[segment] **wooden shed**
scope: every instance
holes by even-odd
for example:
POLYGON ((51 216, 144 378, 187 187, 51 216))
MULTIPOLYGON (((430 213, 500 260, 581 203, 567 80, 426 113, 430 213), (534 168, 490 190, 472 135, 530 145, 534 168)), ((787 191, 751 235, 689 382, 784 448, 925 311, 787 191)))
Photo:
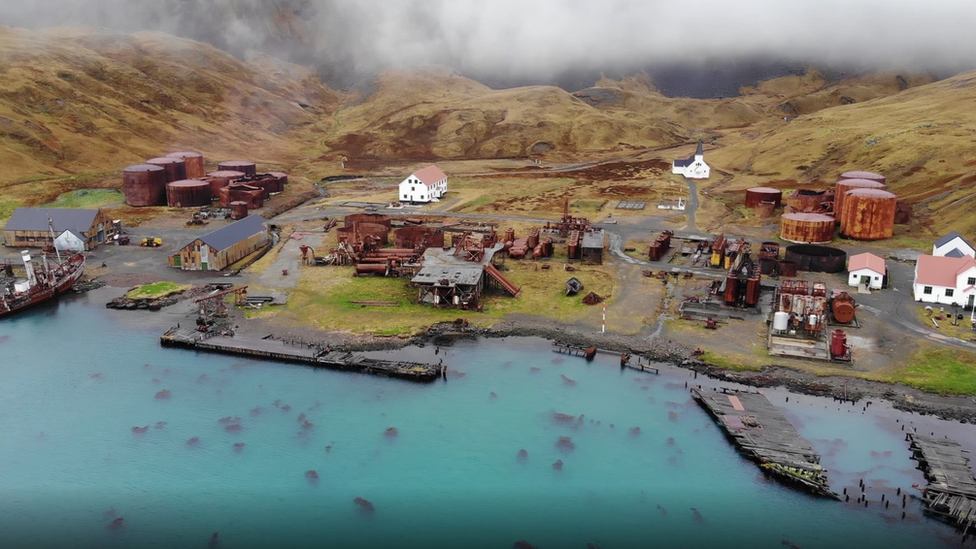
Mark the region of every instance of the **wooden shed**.
POLYGON ((115 226, 112 221, 105 213, 98 209, 38 208, 17 208, 3 229, 3 235, 6 246, 17 248, 41 248, 48 245, 53 245, 54 239, 71 230, 73 240, 82 240, 84 250, 90 250, 105 242, 111 242, 115 233, 115 226))
POLYGON ((220 271, 264 247, 270 241, 265 219, 257 215, 250 215, 245 218, 191 241, 169 258, 169 265, 184 270, 201 270, 220 271))
POLYGON ((603 264, 603 255, 605 244, 604 230, 600 229, 592 229, 586 231, 583 235, 581 248, 582 250, 581 259, 584 264, 603 264))

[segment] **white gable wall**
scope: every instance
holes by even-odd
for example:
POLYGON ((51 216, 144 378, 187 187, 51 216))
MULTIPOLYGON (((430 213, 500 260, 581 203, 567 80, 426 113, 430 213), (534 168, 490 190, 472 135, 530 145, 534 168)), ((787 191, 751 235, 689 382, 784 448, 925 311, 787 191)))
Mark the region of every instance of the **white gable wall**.
POLYGON ((704 160, 703 156, 697 155, 696 154, 694 162, 684 167, 680 167, 674 164, 673 163, 672 174, 682 175, 687 178, 692 179, 708 179, 710 175, 710 168, 704 160))
POLYGON ((69 251, 80 252, 85 250, 85 242, 69 231, 65 231, 55 238, 54 245, 59 251, 69 251))
MULTIPOLYGON (((963 307, 976 303, 976 283, 976 266, 958 275, 955 288, 950 288, 939 286, 920 284, 916 282, 914 286, 914 293, 916 301, 946 305, 954 304, 963 307)), ((917 279, 917 266, 916 268, 916 281, 917 279)))
POLYGON ((399 193, 398 200, 402 202, 412 202, 425 203, 429 202, 433 199, 440 199, 447 191, 447 177, 431 185, 427 185, 421 182, 413 173, 399 184, 399 193))
POLYGON ((870 281, 868 286, 872 289, 882 289, 883 283, 883 275, 876 272, 870 269, 865 268, 849 272, 849 285, 857 287, 862 285, 862 277, 869 277, 870 281))

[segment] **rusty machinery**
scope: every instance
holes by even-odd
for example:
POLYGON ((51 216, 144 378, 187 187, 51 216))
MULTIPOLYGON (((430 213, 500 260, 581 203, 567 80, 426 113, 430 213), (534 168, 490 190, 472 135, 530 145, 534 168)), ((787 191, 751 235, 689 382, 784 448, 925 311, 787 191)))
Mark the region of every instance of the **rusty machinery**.
POLYGON ((568 197, 564 200, 564 205, 562 218, 556 222, 547 222, 544 228, 547 231, 555 232, 563 237, 567 237, 573 231, 586 231, 590 226, 590 222, 587 218, 571 216, 569 212, 569 200, 568 197))
POLYGON ((194 302, 199 306, 198 313, 197 323, 200 328, 205 328, 213 323, 213 318, 223 318, 228 314, 224 297, 231 295, 236 295, 235 305, 240 306, 246 304, 247 294, 247 286, 242 286, 221 291, 204 297, 199 298, 194 302))
POLYGON ((648 256, 650 261, 660 261, 671 247, 671 239, 674 235, 673 231, 663 231, 651 245, 649 248, 648 256))
POLYGON ((733 267, 729 270, 723 291, 723 299, 726 305, 735 306, 756 307, 759 302, 761 283, 761 273, 756 262, 752 261, 747 253, 738 256, 733 267))

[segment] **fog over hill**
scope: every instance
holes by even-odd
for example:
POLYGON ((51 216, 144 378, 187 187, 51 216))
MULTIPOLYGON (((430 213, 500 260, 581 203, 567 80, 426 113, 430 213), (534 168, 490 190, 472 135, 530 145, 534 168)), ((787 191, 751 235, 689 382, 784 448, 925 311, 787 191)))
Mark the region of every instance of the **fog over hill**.
POLYGON ((97 25, 127 31, 154 29, 207 42, 238 55, 255 48, 288 60, 315 66, 329 83, 345 86, 366 80, 382 69, 443 65, 496 87, 533 83, 556 83, 568 89, 585 87, 604 73, 615 76, 646 70, 667 95, 717 96, 734 94, 740 85, 800 71, 811 64, 830 67, 845 74, 871 70, 911 70, 946 75, 976 66, 976 37, 968 27, 976 17, 976 2, 961 0, 918 2, 914 0, 744 0, 720 3, 709 0, 610 0, 600 3, 571 0, 38 0, 0 3, 0 24, 37 28, 58 25, 97 25))

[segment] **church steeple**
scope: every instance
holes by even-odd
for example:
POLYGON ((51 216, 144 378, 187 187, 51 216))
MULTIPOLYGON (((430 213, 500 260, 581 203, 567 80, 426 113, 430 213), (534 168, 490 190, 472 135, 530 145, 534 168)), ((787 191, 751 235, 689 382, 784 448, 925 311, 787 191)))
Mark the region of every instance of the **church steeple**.
POLYGON ((703 144, 701 139, 699 139, 697 144, 697 148, 695 154, 696 157, 703 157, 703 144))

